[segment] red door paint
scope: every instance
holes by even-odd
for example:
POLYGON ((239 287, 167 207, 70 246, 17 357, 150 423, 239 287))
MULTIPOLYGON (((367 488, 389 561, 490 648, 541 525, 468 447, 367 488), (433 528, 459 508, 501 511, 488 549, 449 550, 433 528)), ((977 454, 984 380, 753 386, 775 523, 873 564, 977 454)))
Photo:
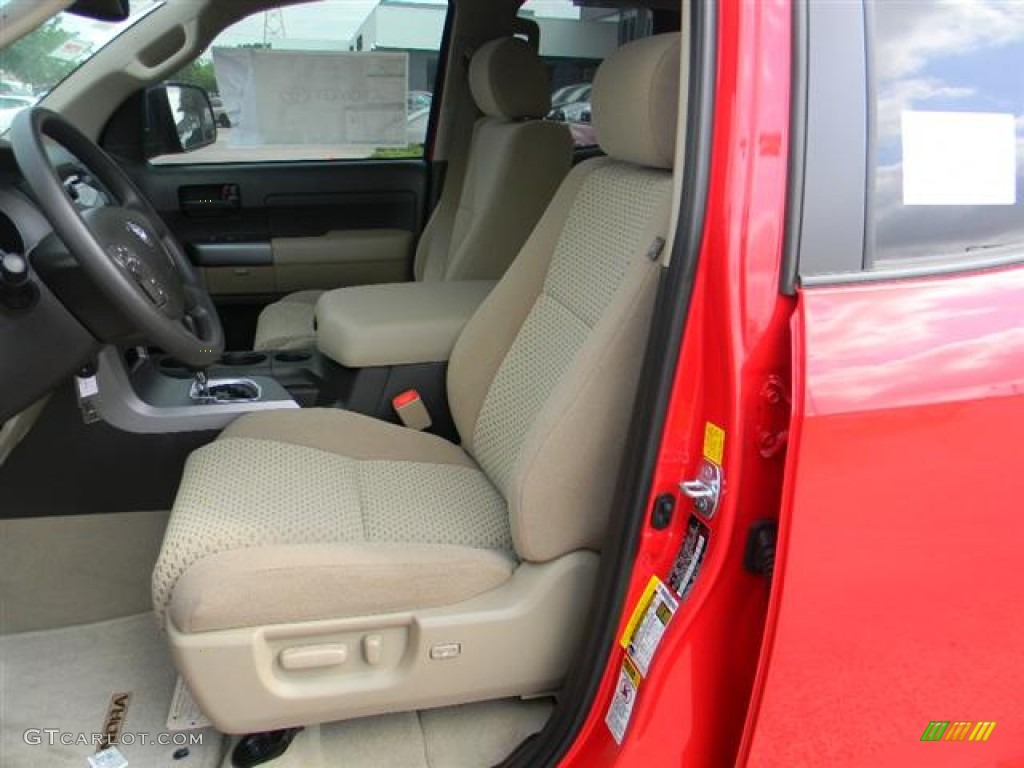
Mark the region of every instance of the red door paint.
POLYGON ((648 676, 640 686, 631 722, 621 747, 611 737, 604 720, 621 668, 623 652, 615 646, 589 717, 563 766, 724 766, 732 763, 739 747, 762 637, 768 598, 768 582, 743 570, 742 562, 748 527, 755 519, 777 516, 783 472, 783 453, 764 458, 758 420, 745 417, 762 409, 764 387, 770 377, 778 377, 788 389, 789 323, 795 301, 778 293, 784 224, 789 114, 790 7, 782 0, 722 3, 718 10, 718 60, 711 176, 706 223, 693 297, 650 501, 665 492, 677 496, 677 510, 670 530, 644 530, 618 635, 652 574, 666 579, 679 548, 692 504, 679 496, 678 484, 697 474, 706 421, 725 429, 724 469, 727 486, 720 509, 712 520, 710 546, 692 593, 673 619, 648 676))
POLYGON ((749 766, 1024 766, 1024 449, 1024 267, 946 277, 806 290, 801 296, 795 335, 795 423, 789 456, 779 552, 766 647, 759 675, 763 690, 748 727, 749 766), (920 742, 929 721, 996 721, 987 742, 920 742))

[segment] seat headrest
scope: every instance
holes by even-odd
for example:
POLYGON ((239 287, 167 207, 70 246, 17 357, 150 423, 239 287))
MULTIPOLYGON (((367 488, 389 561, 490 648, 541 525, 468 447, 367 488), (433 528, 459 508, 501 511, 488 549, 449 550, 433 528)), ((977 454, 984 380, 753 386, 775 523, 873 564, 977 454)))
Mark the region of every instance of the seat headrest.
POLYGON ((543 118, 551 108, 549 79, 546 69, 535 52, 522 40, 510 36, 490 41, 481 47, 472 57, 469 72, 469 82, 473 98, 481 111, 490 116, 510 119, 543 118))
POLYGON ((594 80, 591 98, 592 120, 600 147, 609 157, 645 166, 670 169, 674 162, 679 92, 681 37, 679 33, 669 33, 639 40, 625 45, 610 55, 599 67, 594 80))

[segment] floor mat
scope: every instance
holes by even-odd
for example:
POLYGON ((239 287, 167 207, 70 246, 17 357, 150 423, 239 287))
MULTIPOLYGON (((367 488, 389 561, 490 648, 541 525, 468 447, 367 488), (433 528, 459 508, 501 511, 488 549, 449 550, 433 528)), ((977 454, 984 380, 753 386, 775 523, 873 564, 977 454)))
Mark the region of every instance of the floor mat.
POLYGON ((188 743, 188 754, 175 759, 174 754, 183 748, 179 742, 162 744, 158 740, 167 740, 166 721, 177 675, 151 613, 87 625, 0 637, 0 767, 14 768, 89 768, 88 757, 96 752, 93 734, 103 734, 107 723, 121 722, 122 744, 118 746, 130 768, 214 768, 222 761, 224 738, 213 729, 185 732, 185 736, 201 737, 201 743, 188 743))
MULTIPOLYGON (((421 711, 364 718, 309 727, 300 732, 282 757, 265 764, 265 768, 451 768, 484 768, 497 764, 510 754, 520 742, 543 727, 552 711, 552 703, 548 699, 527 701, 508 699, 421 711)), ((221 768, 231 768, 229 756, 221 768)))

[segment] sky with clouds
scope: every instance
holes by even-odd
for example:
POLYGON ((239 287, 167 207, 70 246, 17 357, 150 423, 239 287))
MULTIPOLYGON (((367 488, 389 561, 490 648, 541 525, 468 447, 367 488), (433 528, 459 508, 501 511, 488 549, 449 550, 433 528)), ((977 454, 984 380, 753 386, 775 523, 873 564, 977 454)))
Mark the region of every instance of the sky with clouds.
POLYGON ((886 256, 898 258, 936 255, 936 250, 951 251, 1024 241, 1024 216, 1020 199, 1024 189, 1024 80, 1021 75, 1021 63, 1024 59, 1024 3, 1001 0, 958 0, 947 2, 878 2, 873 5, 875 23, 876 131, 875 220, 877 244, 886 256), (997 113, 1013 115, 1016 122, 1017 205, 929 206, 903 205, 903 183, 901 115, 904 111, 997 113))

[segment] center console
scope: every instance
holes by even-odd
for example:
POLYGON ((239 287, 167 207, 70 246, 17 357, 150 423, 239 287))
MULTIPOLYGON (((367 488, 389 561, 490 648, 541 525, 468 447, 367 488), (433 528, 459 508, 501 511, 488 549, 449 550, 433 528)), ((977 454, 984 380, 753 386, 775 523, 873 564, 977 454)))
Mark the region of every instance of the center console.
POLYGON ((243 414, 261 411, 310 407, 340 408, 398 423, 393 398, 415 389, 430 418, 432 432, 454 441, 458 437, 446 400, 447 359, 463 327, 493 287, 493 281, 471 281, 375 285, 333 291, 323 297, 318 307, 317 349, 226 352, 217 363, 199 373, 168 355, 144 350, 121 351, 109 346, 99 355, 97 375, 85 397, 100 418, 119 429, 136 433, 166 433, 220 430, 243 414))
POLYGON ((410 389, 416 389, 434 421, 430 431, 452 440, 458 437, 446 402, 446 362, 353 368, 340 365, 314 349, 259 352, 229 352, 197 379, 196 372, 173 358, 159 353, 145 354, 127 353, 109 347, 98 357, 96 408, 98 416, 118 429, 138 433, 219 431, 245 413, 305 407, 338 407, 397 423, 391 399, 410 389))

